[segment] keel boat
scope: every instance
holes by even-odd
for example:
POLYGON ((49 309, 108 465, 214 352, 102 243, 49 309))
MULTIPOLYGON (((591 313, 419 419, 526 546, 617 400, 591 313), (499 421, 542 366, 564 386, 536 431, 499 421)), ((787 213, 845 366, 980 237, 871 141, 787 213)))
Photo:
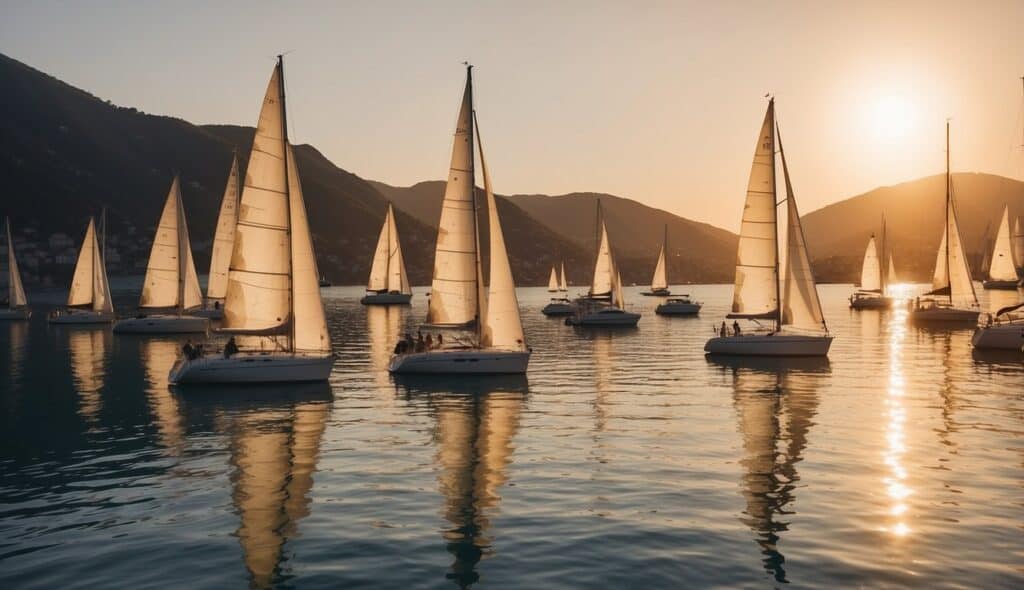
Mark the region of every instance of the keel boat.
POLYGON ((5 306, 0 309, 0 320, 28 320, 31 313, 29 308, 15 254, 9 218, 5 219, 8 259, 8 293, 5 306))
POLYGON ((365 295, 360 301, 365 305, 410 304, 412 294, 407 275, 398 234, 393 206, 388 203, 385 219, 378 240, 365 295))
POLYGON ((600 200, 597 201, 597 218, 598 236, 593 276, 588 294, 575 300, 573 314, 565 319, 565 325, 588 327, 621 327, 630 328, 635 327, 642 315, 626 311, 621 278, 609 239, 600 200))
POLYGON ((1015 258, 1009 220, 1009 208, 1006 204, 997 233, 985 279, 983 283, 983 288, 989 290, 995 289, 1016 290, 1019 279, 1017 269, 1019 265, 1015 258))
POLYGON ((893 306, 893 298, 887 295, 887 288, 893 272, 893 265, 891 257, 887 251, 885 220, 883 216, 881 239, 881 252, 877 251, 874 233, 869 239, 864 256, 859 289, 848 298, 852 309, 887 309, 893 306))
POLYGON ((105 255, 101 243, 106 241, 98 239, 94 220, 90 219, 76 263, 66 307, 52 311, 47 320, 52 324, 69 324, 74 325, 105 324, 113 322, 115 317, 105 263, 105 255))

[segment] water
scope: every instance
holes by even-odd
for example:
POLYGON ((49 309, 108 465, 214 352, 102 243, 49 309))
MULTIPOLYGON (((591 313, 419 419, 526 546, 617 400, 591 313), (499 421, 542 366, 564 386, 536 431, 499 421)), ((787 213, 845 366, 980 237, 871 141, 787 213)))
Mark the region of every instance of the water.
MULTIPOLYGON (((906 326, 905 312, 849 312, 846 286, 821 286, 827 319, 837 336, 828 362, 721 364, 705 360, 701 347, 731 302, 730 286, 693 286, 690 292, 707 304, 699 319, 655 317, 655 299, 626 294, 644 316, 635 332, 580 332, 539 314, 548 297, 543 289, 520 290, 525 327, 534 351, 527 378, 392 381, 384 368, 395 337, 425 315, 425 299, 419 290, 411 309, 366 309, 358 304, 359 288, 324 290, 338 363, 329 385, 248 389, 170 391, 165 378, 183 339, 123 337, 101 330, 48 328, 41 305, 30 324, 0 325, 0 582, 5 588, 96 587, 632 587, 918 586, 1021 587, 1024 582, 1024 367, 1020 354, 972 357, 969 331, 932 331, 906 326)), ((997 307, 1017 293, 998 293, 982 304, 997 307)))

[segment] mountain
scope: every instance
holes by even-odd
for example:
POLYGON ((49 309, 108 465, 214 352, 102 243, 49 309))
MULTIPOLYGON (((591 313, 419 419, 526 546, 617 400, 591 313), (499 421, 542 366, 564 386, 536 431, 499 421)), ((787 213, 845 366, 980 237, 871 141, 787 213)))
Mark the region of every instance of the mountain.
MULTIPOLYGON (((622 272, 624 282, 642 284, 650 280, 666 225, 669 239, 669 277, 673 282, 732 282, 737 237, 730 232, 705 224, 685 219, 622 197, 593 193, 573 193, 559 196, 531 195, 513 195, 499 198, 531 221, 537 220, 542 227, 525 234, 539 233, 542 229, 568 239, 572 247, 583 252, 581 264, 577 264, 571 256, 567 256, 567 271, 573 284, 589 284, 595 246, 597 200, 600 199, 609 232, 622 272)), ((425 223, 437 226, 445 185, 442 181, 427 181, 408 187, 396 187, 373 181, 373 186, 399 208, 425 223)), ((508 223, 502 208, 503 223, 508 223)))
MULTIPOLYGON (((858 278, 864 249, 872 232, 880 232, 882 215, 886 218, 887 238, 900 280, 930 281, 944 224, 945 175, 936 175, 891 186, 878 188, 804 215, 802 221, 809 250, 815 259, 815 272, 819 280, 850 282, 858 278)), ((963 240, 975 274, 980 277, 980 264, 986 227, 994 236, 1004 205, 1009 204, 1012 217, 1024 214, 1024 182, 993 175, 976 173, 954 173, 952 186, 963 240)))

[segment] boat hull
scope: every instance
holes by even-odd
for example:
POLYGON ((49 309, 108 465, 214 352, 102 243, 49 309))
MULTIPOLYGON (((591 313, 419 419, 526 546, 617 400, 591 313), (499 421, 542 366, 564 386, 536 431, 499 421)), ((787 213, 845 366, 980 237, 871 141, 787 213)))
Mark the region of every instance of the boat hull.
POLYGON ((705 352, 710 355, 765 357, 820 357, 827 356, 833 337, 825 336, 797 335, 776 333, 772 334, 754 334, 734 336, 715 337, 707 341, 704 348, 705 352))
POLYGON ((987 280, 982 283, 984 289, 989 290, 1017 290, 1019 284, 1017 280, 1004 281, 992 280, 987 280))
POLYGON ((69 325, 80 325, 103 324, 112 323, 116 319, 113 313, 109 312, 97 312, 89 310, 83 311, 75 310, 63 311, 58 314, 51 314, 48 318, 48 322, 52 324, 69 325))
POLYGON ((524 374, 527 369, 531 353, 527 351, 506 351, 479 349, 467 349, 465 350, 439 350, 397 355, 393 356, 389 363, 389 372, 400 374, 524 374))
POLYGON ((620 327, 636 327, 642 315, 630 312, 622 311, 618 313, 597 312, 571 316, 567 317, 565 321, 566 325, 586 327, 607 327, 611 328, 620 327))
POLYGON ((658 290, 654 290, 646 292, 642 292, 641 295, 645 296, 660 297, 666 297, 671 296, 671 292, 667 289, 660 289, 658 290))
POLYGON ((552 302, 547 305, 541 310, 544 315, 549 316, 562 316, 573 315, 575 312, 575 307, 570 303, 560 303, 552 302))
POLYGON ((359 300, 362 305, 399 305, 410 304, 412 296, 412 294, 392 293, 380 293, 376 294, 368 294, 359 300))
POLYGON ((858 310, 869 309, 889 309, 893 307, 894 299, 889 297, 880 297, 852 297, 850 300, 850 308, 858 310))
POLYGON ((0 320, 14 321, 21 320, 26 320, 30 318, 32 312, 27 308, 16 308, 14 309, 0 309, 0 320))
POLYGON ((223 319, 223 307, 219 308, 204 308, 193 311, 189 314, 198 317, 206 318, 210 320, 219 320, 223 319))
POLYGON ((209 326, 209 320, 204 317, 168 315, 154 315, 143 317, 127 318, 117 321, 113 328, 113 333, 160 334, 193 333, 205 333, 209 326))
POLYGON ((996 324, 977 328, 972 337, 972 344, 975 348, 984 349, 1012 350, 1020 352, 1024 346, 1024 322, 1013 322, 1015 323, 996 324))
POLYGON ((308 382, 326 381, 329 377, 334 361, 333 355, 321 356, 281 353, 255 353, 240 352, 227 359, 222 356, 206 356, 191 360, 181 359, 175 362, 169 373, 169 381, 173 384, 226 384, 308 382))
POLYGON ((909 319, 914 322, 931 323, 940 323, 961 324, 965 323, 976 324, 979 316, 980 312, 976 310, 961 309, 953 308, 930 308, 928 309, 911 309, 909 315, 909 319))
POLYGON ((655 314, 670 316, 691 316, 698 315, 702 306, 698 303, 673 303, 669 302, 657 306, 655 310, 655 314))

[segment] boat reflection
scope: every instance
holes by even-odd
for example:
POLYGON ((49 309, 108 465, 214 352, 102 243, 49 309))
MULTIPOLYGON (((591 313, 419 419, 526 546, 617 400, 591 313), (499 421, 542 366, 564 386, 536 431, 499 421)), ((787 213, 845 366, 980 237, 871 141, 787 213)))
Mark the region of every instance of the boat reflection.
POLYGON ((387 388, 389 383, 388 363, 392 354, 394 345, 400 336, 400 328, 402 321, 402 310, 392 306, 367 305, 366 313, 367 337, 369 341, 371 366, 376 384, 380 387, 387 388))
MULTIPOLYGON (((283 549, 287 541, 296 535, 298 522, 309 514, 310 498, 322 437, 331 409, 332 394, 327 382, 301 385, 217 387, 190 386, 186 389, 175 390, 186 414, 212 417, 217 432, 227 435, 231 466, 232 500, 241 521, 236 532, 252 588, 266 588, 279 585, 287 576, 283 549)), ((189 424, 198 423, 190 418, 189 424)))
POLYGON ((146 395, 150 411, 157 427, 160 443, 173 456, 180 456, 184 445, 184 430, 182 418, 177 400, 169 389, 169 372, 177 358, 180 344, 174 340, 145 338, 139 341, 140 355, 147 382, 146 395))
POLYGON ((69 354, 74 386, 79 398, 79 414, 91 428, 96 426, 102 409, 102 398, 101 393, 106 375, 106 354, 110 346, 111 334, 106 330, 69 330, 67 333, 69 354))
POLYGON ((10 364, 7 377, 13 382, 17 381, 22 377, 22 373, 27 352, 30 322, 26 321, 13 321, 7 322, 9 329, 9 339, 8 343, 10 364))
POLYGON ((744 469, 740 489, 747 505, 741 519, 755 534, 755 540, 761 551, 763 568, 779 583, 788 583, 784 556, 779 547, 782 533, 788 530, 789 524, 785 517, 792 502, 800 479, 796 467, 801 460, 819 403, 818 389, 828 380, 831 370, 827 358, 764 359, 708 357, 709 363, 721 367, 723 376, 732 381, 734 404, 745 455, 740 462, 744 469))
POLYGON ((396 383, 412 405, 424 405, 435 421, 433 439, 437 446, 436 460, 439 490, 444 498, 442 513, 451 526, 442 532, 447 550, 454 558, 446 577, 461 588, 468 588, 479 580, 477 565, 481 559, 495 553, 490 519, 497 513, 501 497, 498 490, 507 482, 507 471, 514 449, 513 439, 517 432, 528 389, 528 383, 524 375, 501 377, 474 377, 446 378, 396 376, 396 383))

